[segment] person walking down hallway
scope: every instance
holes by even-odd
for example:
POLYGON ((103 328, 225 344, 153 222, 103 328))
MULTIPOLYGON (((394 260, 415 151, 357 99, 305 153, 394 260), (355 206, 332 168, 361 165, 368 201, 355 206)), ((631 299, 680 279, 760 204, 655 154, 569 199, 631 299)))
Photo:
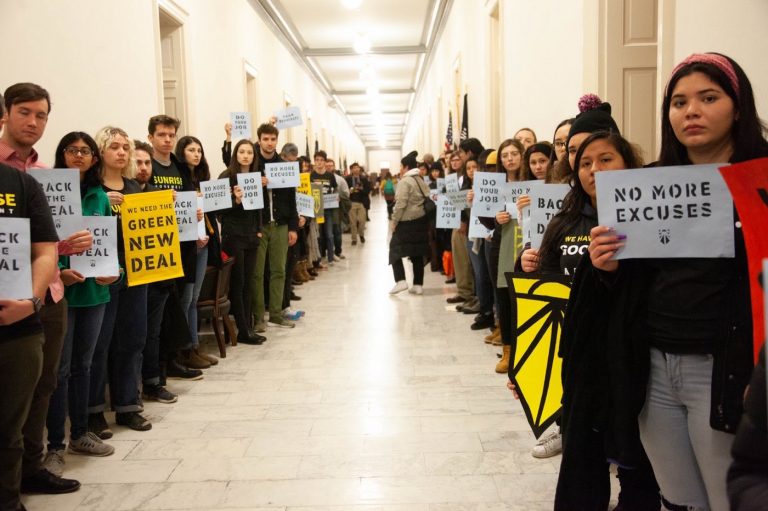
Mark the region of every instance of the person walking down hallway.
POLYGON ((350 191, 351 208, 349 212, 352 243, 353 246, 357 244, 359 238, 361 243, 365 243, 365 231, 367 216, 365 205, 370 193, 370 185, 369 181, 366 177, 361 175, 361 166, 357 163, 353 163, 350 167, 351 175, 346 178, 350 191))

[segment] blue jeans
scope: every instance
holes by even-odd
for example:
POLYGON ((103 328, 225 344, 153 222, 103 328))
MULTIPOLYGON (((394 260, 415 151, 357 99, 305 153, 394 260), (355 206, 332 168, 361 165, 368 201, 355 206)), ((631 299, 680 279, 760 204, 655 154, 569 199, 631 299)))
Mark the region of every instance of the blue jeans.
POLYGON ((335 252, 334 251, 334 233, 333 210, 326 209, 324 212, 324 223, 320 225, 321 231, 321 239, 320 248, 321 256, 326 255, 329 263, 333 261, 335 252))
POLYGON ((472 249, 474 243, 474 239, 468 239, 467 246, 470 260, 474 276, 475 292, 480 304, 480 314, 493 314, 493 290, 484 251, 485 240, 481 240, 479 254, 475 254, 472 249))
POLYGON ((139 390, 143 354, 147 333, 147 285, 128 287, 124 278, 120 283, 113 285, 110 289, 111 299, 106 308, 103 322, 93 359, 88 413, 102 413, 105 409, 105 392, 107 381, 109 381, 110 401, 113 409, 119 413, 140 411, 139 390))
POLYGON ((198 325, 197 300, 199 296, 207 267, 208 251, 208 247, 206 246, 197 250, 195 274, 195 283, 185 283, 180 299, 181 307, 186 314, 192 341, 190 345, 184 347, 181 349, 195 349, 199 346, 198 333, 198 325))
POLYGON ((731 462, 730 450, 734 436, 711 428, 710 417, 713 359, 712 355, 674 355, 650 348, 650 373, 645 405, 639 416, 639 427, 641 439, 652 465, 663 497, 671 503, 695 510, 710 510, 717 511, 729 509, 726 491, 726 475, 731 462))
POLYGON ((87 432, 91 364, 103 320, 106 304, 87 307, 68 307, 67 328, 59 367, 57 388, 50 400, 47 422, 49 449, 60 449, 64 447, 65 425, 68 409, 71 424, 70 433, 70 440, 78 439, 87 432))
POLYGON ((146 342, 143 353, 142 368, 142 379, 145 385, 159 385, 161 373, 160 364, 160 336, 165 306, 169 296, 171 283, 167 281, 148 284, 147 297, 147 331, 146 342))

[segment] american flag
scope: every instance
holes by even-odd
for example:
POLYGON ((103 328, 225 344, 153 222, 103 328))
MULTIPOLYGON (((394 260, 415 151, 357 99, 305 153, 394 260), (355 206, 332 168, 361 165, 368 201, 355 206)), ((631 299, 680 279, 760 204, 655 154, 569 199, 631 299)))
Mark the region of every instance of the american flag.
POLYGON ((469 138, 468 135, 468 94, 465 93, 464 96, 463 112, 461 128, 460 137, 460 141, 463 141, 469 138))
POLYGON ((452 149, 453 143, 453 134, 452 117, 452 113, 449 109, 449 118, 448 123, 445 140, 445 148, 448 152, 452 149))

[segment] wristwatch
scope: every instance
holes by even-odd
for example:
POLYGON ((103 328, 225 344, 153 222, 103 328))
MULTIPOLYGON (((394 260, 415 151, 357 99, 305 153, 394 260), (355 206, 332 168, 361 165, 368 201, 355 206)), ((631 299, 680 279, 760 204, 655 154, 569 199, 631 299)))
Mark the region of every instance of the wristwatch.
POLYGON ((35 313, 39 313, 43 306, 43 303, 38 297, 34 296, 28 299, 29 300, 33 303, 34 311, 35 313))

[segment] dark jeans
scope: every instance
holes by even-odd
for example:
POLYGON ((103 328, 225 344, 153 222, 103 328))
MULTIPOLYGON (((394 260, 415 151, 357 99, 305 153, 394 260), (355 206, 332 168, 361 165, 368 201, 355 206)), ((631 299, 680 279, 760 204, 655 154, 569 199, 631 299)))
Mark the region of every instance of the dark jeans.
POLYGON ((22 471, 22 459, 24 455, 24 442, 22 430, 28 415, 43 364, 43 352, 44 334, 40 333, 8 341, 0 341, 0 511, 20 509, 20 494, 19 490, 22 471))
POLYGON ((324 224, 319 225, 320 233, 320 237, 319 244, 321 257, 326 256, 329 263, 333 261, 335 252, 334 251, 334 233, 333 210, 326 209, 324 212, 324 224))
POLYGON ((40 312, 40 317, 43 327, 45 341, 43 345, 43 367, 36 385, 31 406, 23 427, 24 443, 24 452, 22 472, 24 476, 32 475, 42 469, 43 456, 45 448, 44 434, 51 395, 56 389, 59 365, 64 337, 67 329, 67 300, 63 297, 58 303, 46 304, 40 312))
MULTIPOLYGON (((342 222, 340 219, 339 222, 335 222, 333 226, 334 254, 338 256, 342 254, 342 222)), ((337 210, 339 211, 339 215, 341 218, 341 210, 337 210)))
MULTIPOLYGON (((413 285, 423 285, 424 275, 424 260, 422 256, 418 256, 414 257, 409 257, 412 263, 414 276, 413 281, 413 285)), ((395 281, 397 282, 406 280, 405 269, 401 258, 400 259, 392 263, 392 267, 395 281)))
POLYGON ((110 287, 111 300, 107 305, 91 369, 91 380, 88 413, 99 413, 105 410, 105 392, 107 381, 109 381, 110 401, 113 409, 119 413, 140 411, 139 396, 143 352, 147 335, 147 285, 128 287, 125 278, 119 283, 110 287))
POLYGON ((292 282, 293 278, 293 273, 296 265, 297 259, 296 255, 297 251, 297 245, 288 247, 286 264, 285 281, 282 304, 282 308, 285 309, 290 307, 290 299, 292 292, 293 286, 292 282))
POLYGON ((91 366, 104 315, 106 303, 87 307, 69 307, 67 332, 65 336, 59 368, 57 388, 50 400, 47 422, 49 450, 64 448, 65 426, 68 411, 70 422, 70 440, 75 440, 87 433, 91 366))
POLYGON ((488 267, 484 252, 485 239, 481 241, 479 254, 475 254, 472 249, 474 243, 474 239, 469 239, 467 245, 472 268, 474 274, 475 292, 480 304, 481 314, 493 314, 493 291, 488 270, 488 267))
POLYGON ((164 282, 153 283, 148 285, 147 296, 147 331, 146 342, 143 353, 142 370, 142 378, 145 385, 159 385, 161 373, 160 366, 160 335, 164 313, 165 306, 170 293, 170 283, 163 281, 164 282))
POLYGON ((186 315, 190 330, 191 343, 181 349, 195 349, 199 346, 198 333, 198 325, 197 302, 201 289, 207 268, 208 254, 208 247, 206 246, 197 250, 195 274, 195 283, 185 283, 180 297, 181 307, 186 315))
POLYGON ((249 287, 255 272, 258 243, 241 242, 231 237, 225 237, 222 242, 222 250, 236 259, 231 270, 229 295, 231 306, 231 311, 234 316, 238 331, 238 335, 245 336, 249 335, 250 328, 251 294, 249 287))

